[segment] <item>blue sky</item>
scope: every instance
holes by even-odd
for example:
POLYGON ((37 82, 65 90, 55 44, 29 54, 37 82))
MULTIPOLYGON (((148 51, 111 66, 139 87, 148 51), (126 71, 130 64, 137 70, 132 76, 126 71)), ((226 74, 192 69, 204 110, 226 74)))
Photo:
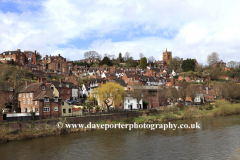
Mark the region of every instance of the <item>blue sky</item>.
POLYGON ((167 49, 172 51, 173 57, 178 56, 181 58, 196 58, 199 63, 206 64, 207 55, 213 52, 219 53, 221 59, 226 62, 233 60, 236 61, 240 58, 240 48, 239 44, 240 36, 240 20, 238 16, 240 13, 238 6, 240 6, 239 1, 232 0, 231 2, 216 0, 200 0, 196 1, 190 0, 184 0, 180 1, 176 0, 116 0, 112 1, 106 0, 87 0, 83 1, 73 0, 40 0, 36 1, 24 0, 0 0, 0 52, 19 49, 24 50, 36 50, 44 56, 60 54, 69 59, 74 60, 82 59, 86 51, 94 50, 103 55, 106 53, 117 56, 119 52, 124 53, 129 52, 134 59, 139 59, 139 53, 143 53, 147 57, 154 56, 156 60, 161 60, 163 51, 167 49))

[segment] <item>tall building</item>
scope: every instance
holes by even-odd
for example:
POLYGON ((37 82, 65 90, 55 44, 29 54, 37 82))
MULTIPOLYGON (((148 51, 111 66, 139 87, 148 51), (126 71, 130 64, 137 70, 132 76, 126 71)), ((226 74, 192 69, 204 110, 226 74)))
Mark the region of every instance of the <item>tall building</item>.
POLYGON ((168 61, 172 59, 172 52, 168 52, 166 48, 166 50, 167 51, 163 52, 163 61, 166 61, 168 64, 168 61))

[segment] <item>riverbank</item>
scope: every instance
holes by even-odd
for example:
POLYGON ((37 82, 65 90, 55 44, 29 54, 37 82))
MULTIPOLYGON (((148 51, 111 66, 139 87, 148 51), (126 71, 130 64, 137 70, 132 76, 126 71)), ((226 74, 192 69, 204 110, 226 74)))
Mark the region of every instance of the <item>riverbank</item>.
POLYGON ((230 102, 222 100, 219 100, 215 102, 214 106, 209 105, 205 106, 185 106, 182 110, 178 107, 173 107, 163 110, 151 110, 146 112, 141 116, 128 118, 124 120, 116 121, 102 121, 98 123, 102 124, 109 123, 113 124, 117 123, 126 124, 130 124, 135 122, 138 123, 150 123, 163 122, 175 120, 181 120, 191 118, 212 117, 216 116, 220 116, 231 115, 240 114, 240 104, 231 104, 230 102))
MULTIPOLYGON (((168 109, 162 110, 157 110, 155 109, 142 112, 142 116, 139 116, 127 118, 120 118, 119 120, 115 120, 109 119, 101 121, 95 123, 102 124, 114 124, 118 123, 125 124, 130 124, 135 122, 138 123, 150 123, 163 122, 175 120, 179 120, 192 118, 209 117, 225 115, 240 114, 240 104, 232 104, 226 101, 216 101, 214 107, 210 106, 187 106, 182 110, 177 107, 172 107, 168 109)), ((58 120, 54 120, 51 125, 47 119, 46 123, 37 125, 33 123, 25 123, 25 125, 19 129, 14 129, 10 128, 6 125, 5 129, 0 129, 0 143, 5 143, 10 141, 23 140, 27 140, 39 137, 42 137, 58 135, 70 133, 89 131, 94 129, 77 128, 79 129, 68 129, 64 128, 58 129, 55 124, 59 121, 63 123, 72 123, 67 119, 60 119, 58 120)))

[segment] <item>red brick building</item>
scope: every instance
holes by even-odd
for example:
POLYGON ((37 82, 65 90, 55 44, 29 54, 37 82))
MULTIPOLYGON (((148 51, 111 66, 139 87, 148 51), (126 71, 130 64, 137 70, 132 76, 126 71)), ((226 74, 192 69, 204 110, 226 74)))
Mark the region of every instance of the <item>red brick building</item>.
POLYGON ((18 97, 18 105, 21 110, 22 113, 33 112, 39 112, 39 118, 41 119, 52 118, 56 118, 61 117, 62 111, 61 113, 62 108, 61 104, 62 100, 54 95, 52 90, 49 86, 44 83, 33 83, 24 88, 19 94, 18 97))
POLYGON ((29 64, 29 63, 37 65, 36 64, 36 51, 34 52, 30 51, 26 51, 22 52, 21 51, 19 48, 17 51, 6 51, 0 54, 0 61, 3 63, 8 63, 12 61, 13 60, 16 65, 22 65, 29 64))

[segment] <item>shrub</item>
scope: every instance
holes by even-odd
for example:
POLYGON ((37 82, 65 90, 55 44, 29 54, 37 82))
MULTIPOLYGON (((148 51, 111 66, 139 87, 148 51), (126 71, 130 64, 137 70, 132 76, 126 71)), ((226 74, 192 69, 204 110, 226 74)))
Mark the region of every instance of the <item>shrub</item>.
POLYGON ((213 108, 214 107, 210 104, 204 108, 207 110, 212 110, 213 108))

